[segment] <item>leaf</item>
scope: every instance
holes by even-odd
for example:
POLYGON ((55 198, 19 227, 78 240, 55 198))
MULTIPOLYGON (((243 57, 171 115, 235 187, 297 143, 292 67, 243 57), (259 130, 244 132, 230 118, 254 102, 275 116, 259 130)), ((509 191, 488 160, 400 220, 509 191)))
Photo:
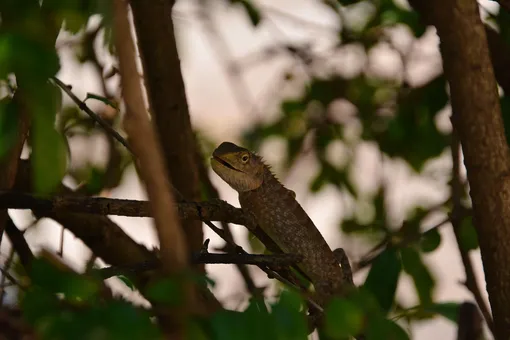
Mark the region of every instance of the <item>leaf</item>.
POLYGON ((16 73, 18 83, 24 86, 32 86, 35 90, 39 84, 55 74, 60 68, 59 58, 53 46, 50 47, 39 41, 34 37, 27 36, 17 33, 2 33, 0 36, 0 78, 4 79, 6 75, 13 72, 16 73))
POLYGON ((165 278, 157 281, 153 283, 148 286, 144 295, 149 299, 154 301, 163 303, 171 305, 179 305, 183 303, 183 297, 180 285, 175 278, 165 278))
POLYGON ((243 313, 229 310, 222 310, 213 315, 210 321, 211 327, 212 327, 213 339, 222 340, 251 339, 255 339, 249 333, 246 324, 246 319, 243 313))
POLYGON ((478 238, 476 230, 472 222, 472 217, 466 216, 462 221, 456 232, 458 236, 459 247, 462 251, 466 252, 477 249, 479 246, 478 242, 478 238))
POLYGON ((91 93, 87 93, 84 102, 85 102, 89 99, 94 99, 102 102, 107 105, 117 110, 119 109, 118 104, 113 101, 105 97, 91 93))
POLYGON ((30 97, 32 101, 30 105, 30 111, 32 116, 31 139, 33 167, 33 172, 34 186, 37 193, 51 193, 60 183, 66 172, 67 166, 67 148, 63 138, 55 129, 55 117, 56 111, 60 103, 56 101, 60 98, 60 91, 52 85, 46 82, 45 84, 40 86, 37 93, 30 91, 30 97))
POLYGON ((62 293, 66 299, 80 301, 84 301, 93 299, 99 291, 99 282, 92 278, 81 275, 62 269, 58 268, 45 259, 37 259, 33 261, 31 269, 31 278, 33 283, 48 291, 55 293, 62 293))
POLYGON ((260 23, 261 19, 261 15, 259 10, 255 7, 251 1, 252 0, 230 0, 230 3, 235 4, 235 3, 239 3, 245 10, 248 15, 253 26, 257 26, 260 23))
POLYGON ((379 317, 375 317, 370 319, 366 331, 366 339, 374 339, 397 340, 410 340, 409 335, 396 323, 392 321, 379 317))
POLYGON ((398 252, 392 248, 387 248, 379 255, 372 265, 368 275, 363 286, 372 293, 385 313, 388 313, 393 304, 399 277, 402 267, 400 258, 398 252))
POLYGON ((350 336, 357 336, 364 326, 365 314, 361 307, 351 301, 344 299, 335 298, 326 306, 325 313, 325 333, 330 337, 335 339, 350 336))
POLYGON ((448 96, 446 92, 446 84, 444 76, 440 76, 426 85, 419 88, 413 88, 401 91, 398 102, 398 111, 394 117, 378 117, 377 122, 378 129, 374 132, 374 137, 379 144, 381 151, 392 157, 399 157, 407 161, 415 171, 421 171, 426 161, 441 154, 448 145, 448 137, 438 130, 435 119, 436 115, 448 103, 448 96))
POLYGON ((421 304, 427 305, 432 302, 432 293, 435 287, 435 282, 427 267, 423 262, 421 257, 417 250, 413 248, 407 247, 400 250, 404 270, 411 276, 418 294, 421 304))
POLYGON ((271 310, 271 314, 273 321, 273 327, 276 332, 277 337, 265 337, 268 338, 306 340, 308 333, 306 317, 301 307, 303 305, 303 301, 297 292, 284 289, 282 292, 278 303, 272 305, 271 310))
POLYGON ((130 279, 123 275, 116 276, 117 280, 118 279, 128 287, 131 291, 135 291, 136 289, 135 285, 133 283, 130 279))
POLYGON ((430 312, 441 315, 442 316, 446 318, 455 323, 459 322, 458 321, 458 317, 460 306, 462 304, 455 302, 446 302, 442 303, 436 303, 428 306, 424 308, 424 310, 430 312))
POLYGON ((437 249, 441 242, 441 235, 438 230, 437 228, 433 228, 424 233, 420 239, 420 246, 421 250, 425 253, 428 253, 433 251, 437 249))

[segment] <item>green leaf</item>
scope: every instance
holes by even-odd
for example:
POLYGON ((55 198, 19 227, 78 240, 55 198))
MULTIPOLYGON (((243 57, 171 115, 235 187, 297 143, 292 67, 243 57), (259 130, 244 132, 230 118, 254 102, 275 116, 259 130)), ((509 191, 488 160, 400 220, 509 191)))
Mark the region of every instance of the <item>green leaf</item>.
MULTIPOLYGON (((448 96, 446 92, 446 82, 444 76, 440 76, 426 85, 419 88, 402 89, 399 97, 397 114, 391 117, 377 117, 377 124, 378 128, 375 132, 375 138, 381 150, 391 157, 400 157, 407 161, 415 171, 421 171, 426 161, 441 154, 448 145, 448 137, 438 130, 436 123, 436 115, 448 103, 448 96)), ((366 129, 371 128, 367 125, 366 129)))
POLYGON ((428 253, 433 251, 437 249, 441 242, 441 236, 437 228, 433 228, 424 233, 423 234, 420 240, 420 247, 421 249, 424 253, 428 253))
POLYGON ((432 295, 435 285, 434 279, 426 266, 423 262, 421 257, 417 250, 413 248, 407 247, 400 250, 404 270, 411 276, 418 294, 421 304, 427 305, 432 302, 432 295))
POLYGON ((37 193, 51 193, 60 183, 66 172, 67 166, 67 148, 63 138, 55 129, 55 117, 56 111, 60 105, 59 99, 61 98, 59 89, 48 83, 46 83, 40 86, 37 93, 31 92, 30 97, 32 100, 30 107, 32 117, 31 136, 32 153, 34 186, 37 193))
POLYGON ((465 252, 477 249, 479 246, 478 242, 478 238, 476 230, 472 222, 472 217, 466 216, 462 221, 457 231, 458 237, 459 246, 461 250, 465 252))
POLYGON ((30 37, 16 33, 4 33, 0 35, 0 78, 4 79, 7 74, 14 72, 18 78, 18 82, 24 86, 33 86, 35 90, 39 84, 58 72, 60 65, 58 56, 53 46, 51 48, 38 40, 34 37, 30 37))
POLYGON ((251 1, 252 0, 230 0, 231 4, 239 3, 245 10, 248 15, 253 26, 257 26, 260 23, 261 19, 261 15, 259 10, 255 7, 251 1))
POLYGON ((153 283, 148 286, 144 295, 149 299, 155 301, 171 305, 179 305, 183 303, 183 298, 181 285, 179 283, 176 278, 165 278, 157 281, 153 283))
POLYGON ((462 304, 455 302, 446 302, 442 303, 436 303, 428 306, 424 308, 424 310, 430 312, 441 315, 442 316, 446 318, 455 323, 459 322, 458 321, 458 317, 460 306, 462 304))
POLYGON ((364 287, 372 293, 385 313, 388 313, 393 304, 399 277, 402 267, 400 258, 398 252, 392 248, 386 248, 377 258, 373 263, 365 282, 364 287))
POLYGON ((374 339, 397 340, 410 340, 409 335, 396 323, 392 321, 383 318, 375 317, 370 319, 366 331, 366 335, 367 339, 374 339))
MULTIPOLYGON (((265 337, 268 338, 306 340, 308 333, 305 313, 301 309, 303 302, 299 295, 295 292, 284 290, 278 302, 271 307, 271 314, 273 321, 272 327, 276 333, 277 337, 265 337)), ((266 325, 260 325, 263 327, 266 325)))
POLYGON ((210 322, 212 327, 213 339, 221 340, 250 339, 256 339, 248 331, 247 322, 246 318, 243 313, 229 310, 222 310, 213 315, 210 322))
POLYGON ((85 102, 89 99, 94 99, 100 101, 109 106, 117 110, 119 109, 117 103, 105 97, 95 94, 91 93, 87 93, 86 97, 84 101, 85 102))
POLYGON ((130 290, 135 291, 136 289, 135 285, 133 283, 130 279, 123 275, 118 275, 120 276, 116 276, 117 278, 118 279, 127 286, 130 290))
POLYGON ((335 339, 350 336, 355 336, 359 334, 364 326, 365 316, 362 308, 353 302, 346 299, 341 299, 335 298, 326 306, 325 313, 325 333, 330 337, 335 339))
POLYGON ((74 273, 59 269, 46 260, 42 259, 35 259, 32 264, 30 276, 34 284, 49 292, 63 294, 66 299, 74 302, 88 301, 94 299, 99 291, 99 282, 91 278, 79 275, 74 273))

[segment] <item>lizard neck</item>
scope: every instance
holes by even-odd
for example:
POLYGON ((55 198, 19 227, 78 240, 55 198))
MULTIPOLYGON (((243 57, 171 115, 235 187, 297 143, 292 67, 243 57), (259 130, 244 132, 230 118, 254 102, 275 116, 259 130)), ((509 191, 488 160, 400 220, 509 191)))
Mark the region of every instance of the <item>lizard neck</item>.
POLYGON ((244 209, 248 208, 250 211, 260 204, 268 204, 272 205, 272 200, 277 200, 285 199, 290 191, 285 188, 279 181, 271 171, 268 167, 264 167, 263 177, 263 181, 261 185, 256 189, 249 191, 243 192, 239 192, 239 197, 241 205, 244 209))

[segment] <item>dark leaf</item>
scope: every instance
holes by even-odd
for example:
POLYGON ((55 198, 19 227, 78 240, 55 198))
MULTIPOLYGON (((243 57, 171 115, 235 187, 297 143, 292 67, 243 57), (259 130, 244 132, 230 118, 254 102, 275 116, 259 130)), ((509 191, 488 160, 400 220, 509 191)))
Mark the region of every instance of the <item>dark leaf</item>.
POLYGON ((352 301, 345 299, 334 298, 327 306, 325 310, 325 333, 330 337, 335 339, 342 338, 349 336, 355 336, 361 331, 364 325, 365 317, 363 309, 352 301))
POLYGON ((388 313, 392 307, 401 270, 402 267, 401 260, 397 251, 392 248, 386 248, 377 258, 372 265, 363 287, 372 293, 385 313, 388 313))
POLYGON ((149 299, 159 302, 171 305, 180 305, 184 301, 181 286, 178 281, 174 278, 165 278, 157 281, 153 283, 148 286, 144 295, 149 299))
POLYGON ((38 88, 37 93, 30 92, 30 96, 32 100, 30 110, 32 116, 31 137, 33 168, 34 185, 37 192, 42 193, 51 193, 61 181, 65 174, 67 167, 67 149, 63 137, 55 129, 55 117, 56 111, 60 105, 59 99, 61 94, 59 90, 49 83, 45 83, 38 88))
POLYGON ((442 303, 435 303, 424 308, 425 310, 433 313, 438 314, 446 318, 455 323, 457 323, 459 310, 461 304, 456 302, 446 302, 442 303))
POLYGON ((254 6, 251 0, 230 0, 231 4, 239 3, 245 10, 248 15, 253 26, 257 26, 260 23, 261 19, 261 15, 259 9, 254 6))
POLYGON ((116 276, 117 278, 118 279, 130 289, 130 290, 135 291, 136 289, 135 285, 133 283, 130 279, 123 275, 118 275, 120 276, 116 276))
POLYGON ((477 249, 479 246, 478 242, 478 238, 476 230, 472 222, 472 217, 466 216, 462 221, 457 231, 458 236, 459 246, 461 250, 465 252, 477 249))
POLYGON ((426 305, 430 304, 432 301, 432 295, 435 285, 434 279, 426 266, 423 262, 421 257, 417 250, 413 248, 408 247, 401 249, 401 255, 403 268, 412 278, 420 300, 421 304, 426 305))
POLYGON ((423 234, 420 240, 420 247, 422 251, 426 253, 431 252, 437 249, 441 242, 441 236, 437 228, 433 228, 423 234))
POLYGON ((374 317, 375 318, 370 319, 366 331, 366 335, 367 339, 374 339, 397 340, 410 340, 409 335, 396 323, 387 319, 374 317))

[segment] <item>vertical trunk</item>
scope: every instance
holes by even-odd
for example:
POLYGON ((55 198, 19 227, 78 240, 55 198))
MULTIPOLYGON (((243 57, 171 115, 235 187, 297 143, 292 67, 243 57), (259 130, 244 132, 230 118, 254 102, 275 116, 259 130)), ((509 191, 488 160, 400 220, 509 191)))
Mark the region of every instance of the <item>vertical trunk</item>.
MULTIPOLYGON (((171 13, 174 1, 168 0, 130 0, 136 30, 139 49, 144 67, 144 73, 153 120, 163 149, 163 153, 173 186, 182 196, 176 195, 178 200, 196 201, 200 199, 200 192, 197 165, 195 160, 196 146, 191 124, 177 49, 171 13)), ((186 236, 189 249, 196 252, 201 248, 203 240, 202 222, 198 221, 182 221, 186 236)), ((198 268, 203 271, 205 266, 199 264, 198 268)))
POLYGON ((474 212, 474 221, 478 235, 497 339, 510 339, 510 266, 510 248, 507 243, 510 238, 510 160, 500 107, 496 81, 489 53, 486 34, 479 12, 478 3, 474 0, 451 0, 445 1, 433 0, 411 0, 411 5, 415 8, 431 23, 436 26, 441 43, 440 47, 444 65, 445 74, 449 82, 451 92, 452 120, 455 129, 459 135, 464 153, 474 212))

